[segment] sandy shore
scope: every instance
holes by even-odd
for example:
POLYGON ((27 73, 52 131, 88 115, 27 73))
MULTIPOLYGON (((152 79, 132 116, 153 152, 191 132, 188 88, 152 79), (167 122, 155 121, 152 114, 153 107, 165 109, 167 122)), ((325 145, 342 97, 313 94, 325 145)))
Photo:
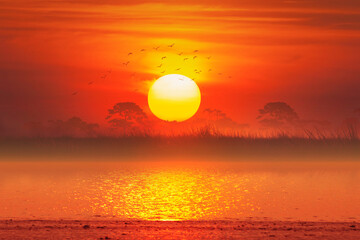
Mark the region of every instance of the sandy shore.
POLYGON ((193 239, 289 239, 360 239, 360 223, 356 222, 312 222, 268 221, 177 221, 173 222, 159 221, 87 221, 62 220, 2 220, 0 223, 0 239, 193 239))

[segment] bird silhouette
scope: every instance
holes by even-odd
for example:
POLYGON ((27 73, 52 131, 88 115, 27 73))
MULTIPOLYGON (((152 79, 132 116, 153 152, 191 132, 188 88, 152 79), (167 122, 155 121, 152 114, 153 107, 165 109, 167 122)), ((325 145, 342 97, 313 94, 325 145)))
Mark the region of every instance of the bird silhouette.
POLYGON ((176 71, 178 71, 182 68, 177 68, 176 71))
POLYGON ((112 71, 113 70, 110 70, 106 71, 110 74, 112 71))
POLYGON ((199 50, 194 50, 194 53, 197 53, 198 51, 199 50))
POLYGON ((90 85, 94 83, 95 82, 91 81, 87 84, 90 85))
POLYGON ((100 77, 102 78, 103 79, 104 79, 108 76, 106 74, 100 77))
POLYGON ((139 50, 142 52, 143 52, 146 50, 144 49, 139 50))
POLYGON ((209 72, 213 70, 211 69, 208 70, 209 72))
POLYGON ((165 70, 161 72, 161 73, 165 73, 165 70))
POLYGON ((161 47, 159 46, 155 47, 152 49, 157 50, 161 47))
POLYGON ((163 65, 161 64, 158 66, 157 67, 159 68, 163 65))
POLYGON ((210 60, 211 56, 208 56, 207 59, 210 60))
POLYGON ((188 60, 188 58, 184 58, 184 61, 188 60))
POLYGON ((129 52, 128 55, 129 56, 133 54, 132 52, 129 52))
POLYGON ((178 55, 180 56, 184 53, 182 52, 178 53, 178 55))
POLYGON ((73 97, 75 94, 76 96, 78 92, 77 91, 72 93, 73 97))
POLYGON ((173 47, 175 43, 170 44, 172 45, 168 45, 168 47, 173 47))
POLYGON ((126 66, 131 62, 128 61, 126 62, 125 62, 122 64, 126 66))
POLYGON ((198 56, 194 56, 193 59, 196 59, 197 57, 198 56))
POLYGON ((164 60, 162 59, 166 59, 166 56, 163 56, 161 59, 164 60))

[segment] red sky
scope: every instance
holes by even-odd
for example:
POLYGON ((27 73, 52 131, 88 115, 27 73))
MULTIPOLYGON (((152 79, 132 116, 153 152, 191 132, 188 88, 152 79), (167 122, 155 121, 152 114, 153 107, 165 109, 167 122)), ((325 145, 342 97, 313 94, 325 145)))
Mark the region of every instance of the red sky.
POLYGON ((105 117, 108 109, 118 102, 127 101, 136 102, 148 113, 147 94, 150 83, 163 74, 180 73, 195 79, 202 93, 201 109, 218 108, 239 123, 255 124, 258 109, 263 107, 267 102, 284 101, 294 108, 301 118, 309 120, 328 120, 335 123, 352 115, 354 110, 360 107, 360 0, 283 0, 209 0, 193 1, 137 0, 131 1, 97 0, 0 0, 0 124, 5 128, 12 131, 25 122, 67 118, 78 116, 87 121, 105 124, 105 117), (100 78, 111 68, 112 72, 104 79, 100 78), (194 73, 194 69, 202 70, 201 74, 194 73), (173 48, 167 46, 175 42, 173 48), (162 61, 161 56, 168 56, 162 61), (127 66, 122 64, 131 61, 127 66), (184 62, 185 57, 191 58, 184 62), (133 55, 127 56, 130 51, 133 55))

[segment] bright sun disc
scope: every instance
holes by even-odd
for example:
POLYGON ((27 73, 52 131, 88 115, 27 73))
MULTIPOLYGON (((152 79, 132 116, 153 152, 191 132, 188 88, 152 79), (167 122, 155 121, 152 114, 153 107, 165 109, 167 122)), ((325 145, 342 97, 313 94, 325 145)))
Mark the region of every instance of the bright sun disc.
POLYGON ((200 91, 196 83, 191 79, 182 75, 178 74, 171 74, 161 77, 155 81, 151 87, 148 94, 148 102, 151 112, 157 117, 163 120, 168 121, 177 121, 179 122, 184 121, 192 117, 197 111, 200 105, 201 100, 201 96, 200 91))

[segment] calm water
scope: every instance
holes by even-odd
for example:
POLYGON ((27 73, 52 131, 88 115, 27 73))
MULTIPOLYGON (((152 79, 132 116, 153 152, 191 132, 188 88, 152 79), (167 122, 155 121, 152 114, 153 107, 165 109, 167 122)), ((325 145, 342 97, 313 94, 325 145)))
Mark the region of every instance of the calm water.
POLYGON ((293 162, 289 163, 279 162, 208 162, 204 161, 200 162, 112 162, 101 163, 91 162, 60 162, 42 162, 0 162, 0 218, 43 219, 90 219, 94 218, 164 220, 254 219, 347 221, 360 220, 360 163, 354 162, 341 163, 337 162, 293 162))

